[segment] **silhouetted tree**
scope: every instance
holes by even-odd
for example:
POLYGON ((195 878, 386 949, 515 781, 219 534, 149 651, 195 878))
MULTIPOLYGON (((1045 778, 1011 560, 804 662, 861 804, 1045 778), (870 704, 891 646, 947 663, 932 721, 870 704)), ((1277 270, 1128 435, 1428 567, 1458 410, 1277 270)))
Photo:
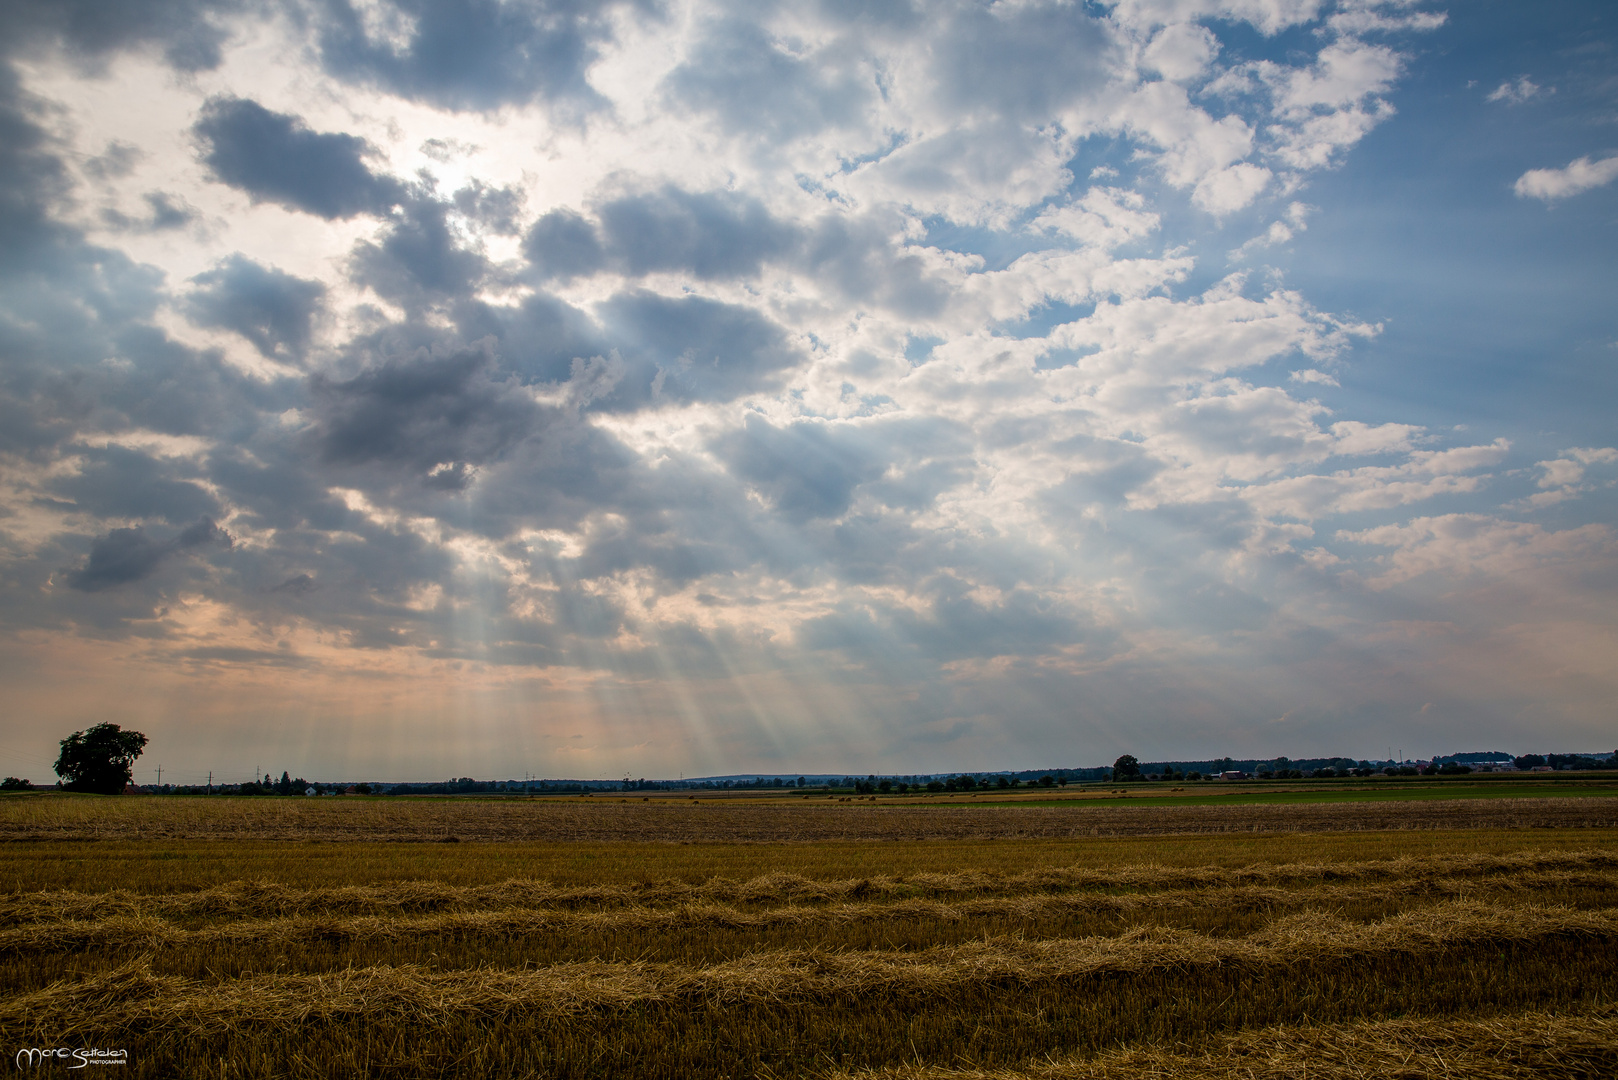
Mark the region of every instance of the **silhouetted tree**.
POLYGON ((1139 762, 1135 756, 1126 753, 1117 759, 1113 768, 1115 778, 1120 780, 1140 776, 1139 762))
POLYGON ((68 790, 106 794, 120 794, 130 781, 133 762, 140 756, 148 740, 144 734, 134 731, 125 732, 117 724, 103 723, 75 733, 60 742, 61 752, 53 770, 66 781, 68 790))

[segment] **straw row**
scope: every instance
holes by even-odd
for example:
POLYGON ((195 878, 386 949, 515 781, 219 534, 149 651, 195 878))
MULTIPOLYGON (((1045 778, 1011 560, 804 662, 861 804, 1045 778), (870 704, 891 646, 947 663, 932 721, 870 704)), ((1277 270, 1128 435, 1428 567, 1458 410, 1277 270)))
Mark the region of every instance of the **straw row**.
POLYGON ((674 906, 635 906, 585 912, 538 908, 351 916, 320 914, 234 921, 189 928, 151 914, 115 915, 93 920, 40 921, 0 930, 0 955, 36 955, 108 948, 168 949, 201 946, 282 948, 296 944, 399 943, 435 936, 482 937, 698 931, 768 931, 789 928, 839 927, 888 920, 942 924, 994 919, 1031 923, 1081 915, 1128 916, 1154 912, 1276 912, 1311 907, 1390 903, 1408 899, 1477 897, 1479 891, 1517 893, 1560 887, 1595 887, 1618 894, 1618 871, 1594 872, 1543 871, 1503 881, 1462 878, 1417 879, 1373 884, 1337 883, 1290 889, 1270 885, 1120 894, 1072 893, 977 897, 953 901, 907 898, 884 902, 787 905, 751 910, 729 904, 693 903, 674 906))
POLYGON ((1593 1015, 1558 1015, 1536 1012, 1479 1019, 1408 1019, 1328 1025, 1274 1026, 1225 1037, 1198 1048, 1160 1047, 1118 1050, 1091 1057, 1038 1061, 1020 1069, 964 1069, 922 1065, 833 1073, 828 1080, 1164 1080, 1195 1077, 1201 1080, 1368 1080, 1440 1078, 1447 1080, 1590 1080, 1618 1075, 1618 1016, 1605 1009, 1593 1015))
POLYGON ((1324 883, 1385 883, 1407 887, 1465 879, 1488 880, 1492 887, 1611 886, 1611 872, 1618 869, 1618 852, 1598 850, 1500 855, 1465 855, 1331 863, 1261 864, 1242 868, 1137 866, 1099 870, 1076 866, 1012 875, 970 872, 823 880, 792 874, 770 874, 743 881, 716 878, 697 884, 675 881, 566 888, 535 880, 514 880, 487 886, 456 886, 424 880, 372 886, 300 889, 271 882, 238 881, 186 893, 146 894, 120 890, 105 892, 40 891, 0 897, 0 923, 107 919, 114 917, 223 918, 377 914, 520 909, 569 910, 719 904, 758 906, 823 904, 1091 892, 1118 893, 1297 886, 1324 883))
POLYGON ((1499 907, 1458 900, 1364 925, 1316 912, 1282 917, 1242 939, 1217 938, 1181 930, 1143 929, 1112 937, 1034 941, 1002 937, 910 952, 777 950, 701 967, 662 963, 573 963, 526 971, 487 969, 441 972, 418 966, 355 968, 321 976, 279 973, 211 982, 154 973, 147 958, 81 981, 62 981, 0 1004, 0 1030, 25 1038, 76 1030, 92 1018, 98 1034, 136 1030, 203 1033, 230 1031, 243 1024, 288 1025, 355 1018, 433 1025, 471 1016, 496 1017, 537 1013, 564 1015, 650 1003, 721 1006, 861 998, 876 994, 937 997, 974 985, 1029 985, 1096 975, 1215 965, 1276 966, 1364 956, 1389 956, 1486 943, 1494 947, 1567 935, 1606 939, 1618 936, 1618 909, 1588 911, 1536 906, 1499 907))

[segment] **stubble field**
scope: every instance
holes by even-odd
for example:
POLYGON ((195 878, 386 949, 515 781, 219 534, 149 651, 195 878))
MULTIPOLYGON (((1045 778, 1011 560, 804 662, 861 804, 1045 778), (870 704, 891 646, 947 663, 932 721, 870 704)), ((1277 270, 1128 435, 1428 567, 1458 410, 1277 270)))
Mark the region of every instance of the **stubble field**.
POLYGON ((123 1047, 133 1076, 980 1077, 1602 1077, 1618 1075, 1618 839, 1613 799, 1515 799, 1314 807, 968 807, 475 801, 115 799, 44 797, 0 800, 0 1030, 10 1046, 123 1047))

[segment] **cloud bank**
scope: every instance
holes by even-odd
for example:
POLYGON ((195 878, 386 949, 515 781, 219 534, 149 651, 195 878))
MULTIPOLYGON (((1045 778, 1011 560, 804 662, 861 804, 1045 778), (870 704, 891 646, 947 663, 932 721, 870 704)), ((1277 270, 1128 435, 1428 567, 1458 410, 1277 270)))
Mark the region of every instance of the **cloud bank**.
MULTIPOLYGON (((1612 645, 1610 528, 1531 519, 1611 487, 1614 451, 1584 446, 1533 467, 1505 434, 1433 430, 1325 398, 1379 334, 1374 315, 1332 312, 1259 267, 1234 272, 1190 241, 1229 227, 1244 267, 1299 237, 1316 209, 1298 194, 1397 114, 1393 97, 1444 14, 1390 1, 810 5, 341 2, 307 5, 170 4, 104 21, 55 5, 12 5, 0 106, 0 556, 12 691, 54 726, 112 714, 197 748, 179 770, 235 753, 390 775, 570 773, 986 767, 1271 746, 1286 715, 1288 747, 1368 752, 1419 714, 1444 741, 1541 722, 1574 738, 1608 715, 1612 645), (75 672, 116 672, 127 693, 75 672)), ((1525 173, 1516 192, 1550 201, 1612 180, 1618 158, 1525 173)))

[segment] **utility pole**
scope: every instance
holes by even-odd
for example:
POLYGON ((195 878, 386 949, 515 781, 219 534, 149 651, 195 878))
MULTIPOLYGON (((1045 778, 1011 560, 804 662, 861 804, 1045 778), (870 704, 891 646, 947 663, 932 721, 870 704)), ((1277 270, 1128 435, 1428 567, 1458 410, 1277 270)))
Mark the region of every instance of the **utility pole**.
POLYGON ((210 769, 208 776, 208 793, 211 794, 212 788, 212 784, 211 780, 212 774, 210 769))
POLYGON ((161 787, 161 778, 162 766, 158 764, 157 769, 157 786, 161 787))

